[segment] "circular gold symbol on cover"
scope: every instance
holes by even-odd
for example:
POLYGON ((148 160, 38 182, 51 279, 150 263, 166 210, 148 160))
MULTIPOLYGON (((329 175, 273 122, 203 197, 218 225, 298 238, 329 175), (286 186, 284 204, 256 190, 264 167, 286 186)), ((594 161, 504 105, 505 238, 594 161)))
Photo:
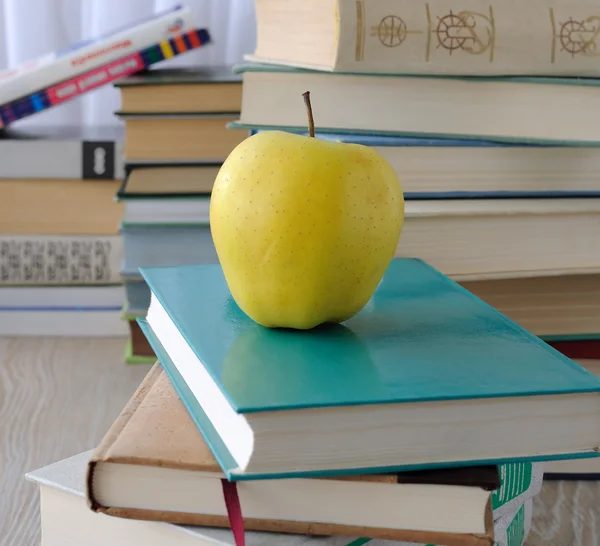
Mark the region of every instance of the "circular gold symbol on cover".
POLYGON ((399 17, 392 15, 390 15, 383 18, 380 23, 378 29, 378 36, 380 41, 384 46, 392 48, 401 45, 407 37, 407 27, 405 22, 399 17))
POLYGON ((559 38, 561 43, 562 49, 573 56, 580 53, 593 53, 596 47, 594 29, 587 28, 584 21, 576 21, 571 18, 561 25, 559 38))
POLYGON ((467 37, 461 34, 461 30, 465 27, 465 21, 459 16, 450 12, 451 13, 439 19, 439 22, 436 31, 439 45, 448 50, 451 51, 462 49, 465 44, 467 37))

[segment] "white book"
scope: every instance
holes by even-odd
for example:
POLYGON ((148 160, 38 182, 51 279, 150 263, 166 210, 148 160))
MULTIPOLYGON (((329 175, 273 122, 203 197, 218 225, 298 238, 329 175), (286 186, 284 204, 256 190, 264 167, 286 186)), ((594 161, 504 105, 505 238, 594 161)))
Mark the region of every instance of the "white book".
POLYGON ((0 285, 64 285, 121 284, 120 268, 123 258, 123 243, 121 235, 0 235, 0 285))
MULTIPOLYGON (((88 451, 29 473, 25 477, 40 486, 42 546, 72 546, 84 544, 88 546, 162 546, 166 544, 173 546, 236 546, 232 533, 226 529, 174 525, 163 523, 119 518, 93 512, 86 504, 84 483, 87 464, 92 452, 88 451)), ((412 544, 381 540, 369 540, 359 537, 314 537, 287 534, 248 532, 246 538, 246 546, 272 546, 284 544, 288 546, 360 546, 364 544, 371 546, 421 546, 412 544)), ((498 546, 521 546, 527 534, 531 519, 531 499, 511 514, 505 514, 493 524, 498 546)))
POLYGON ((108 33, 77 44, 65 50, 50 53, 37 59, 33 59, 17 67, 0 72, 0 105, 4 104, 108 63, 174 36, 193 29, 192 10, 179 6, 175 6, 170 9, 108 33))

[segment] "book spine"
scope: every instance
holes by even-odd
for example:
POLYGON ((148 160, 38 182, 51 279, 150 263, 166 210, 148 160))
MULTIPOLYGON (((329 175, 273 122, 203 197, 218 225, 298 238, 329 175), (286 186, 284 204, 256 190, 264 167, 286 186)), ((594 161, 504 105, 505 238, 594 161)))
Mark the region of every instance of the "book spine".
POLYGON ((122 179, 124 171, 123 142, 116 140, 100 140, 96 141, 69 139, 0 139, 0 178, 19 179, 103 179, 111 180, 122 179))
POLYGON ((59 81, 70 79, 76 75, 96 68, 143 49, 162 40, 177 36, 190 30, 193 26, 192 11, 188 8, 177 8, 139 24, 93 41, 83 47, 78 47, 60 54, 53 54, 42 59, 35 65, 8 75, 0 80, 0 104, 4 104, 29 94, 34 90, 46 88, 59 81))
POLYGON ((460 0, 451 4, 444 0, 430 0, 423 2, 408 0, 338 0, 339 26, 340 30, 334 69, 339 71, 416 74, 499 75, 600 76, 600 11, 595 0, 573 0, 552 5, 545 0, 530 0, 524 3, 516 0, 460 0))
POLYGON ((196 29, 151 45, 137 52, 88 71, 75 77, 39 91, 12 102, 0 106, 0 120, 5 125, 65 102, 94 89, 113 82, 121 78, 140 71, 156 63, 169 58, 203 46, 210 43, 210 35, 206 29, 196 29))
POLYGON ((96 237, 92 236, 16 236, 0 236, 0 284, 9 285, 24 285, 115 284, 121 282, 119 270, 123 257, 123 248, 121 236, 96 237))

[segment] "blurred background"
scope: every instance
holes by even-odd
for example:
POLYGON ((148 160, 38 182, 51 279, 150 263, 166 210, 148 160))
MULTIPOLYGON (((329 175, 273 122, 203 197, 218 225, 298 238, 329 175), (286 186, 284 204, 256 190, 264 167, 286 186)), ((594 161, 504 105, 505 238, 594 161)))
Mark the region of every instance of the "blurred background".
MULTIPOLYGON (((168 9, 176 3, 172 0, 30 0, 0 0, 0 70, 12 67, 50 52, 67 48, 76 43, 132 23, 159 11, 168 9)), ((193 11, 195 24, 210 28, 214 43, 210 46, 167 60, 168 67, 203 65, 227 65, 240 62, 244 54, 254 50, 256 31, 254 2, 250 0, 189 0, 184 3, 193 11)), ((119 91, 112 86, 105 86, 73 101, 19 122, 18 127, 49 125, 118 125, 122 123, 113 114, 119 107, 119 91)))

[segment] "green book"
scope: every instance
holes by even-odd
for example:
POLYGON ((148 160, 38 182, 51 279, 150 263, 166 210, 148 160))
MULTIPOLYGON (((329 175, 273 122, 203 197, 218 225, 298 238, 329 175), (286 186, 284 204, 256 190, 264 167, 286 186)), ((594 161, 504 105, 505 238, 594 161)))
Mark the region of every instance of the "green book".
POLYGON ((510 463, 499 466, 500 482, 500 487, 492 492, 491 499, 495 519, 512 514, 528 500, 540 493, 542 486, 544 474, 543 463, 537 463, 523 462, 521 463, 510 463))
POLYGON ((243 101, 239 128, 280 128, 293 131, 306 130, 307 120, 301 94, 308 90, 311 94, 315 125, 319 132, 386 135, 412 137, 481 139, 500 142, 557 145, 600 146, 600 80, 589 78, 467 77, 400 75, 317 71, 275 65, 245 64, 234 69, 243 76, 243 101))
POLYGON ((233 301, 219 265, 144 268, 140 270, 152 293, 147 320, 138 320, 152 347, 229 479, 239 479, 394 471, 433 467, 486 464, 591 456, 597 456, 600 443, 600 379, 561 354, 422 261, 415 259, 394 259, 366 308, 344 323, 305 331, 263 328, 246 316, 233 301))

